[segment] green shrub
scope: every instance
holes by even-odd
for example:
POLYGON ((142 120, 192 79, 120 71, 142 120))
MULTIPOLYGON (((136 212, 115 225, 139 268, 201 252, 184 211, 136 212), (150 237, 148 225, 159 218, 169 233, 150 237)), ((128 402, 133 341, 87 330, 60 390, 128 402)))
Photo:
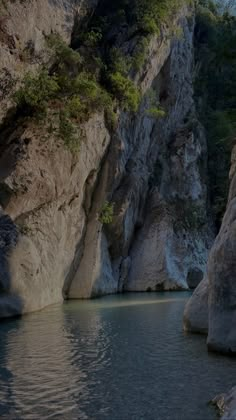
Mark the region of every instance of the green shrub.
POLYGON ((55 64, 53 65, 57 65, 57 72, 63 72, 69 70, 67 69, 72 69, 76 68, 76 70, 80 64, 81 66, 82 60, 82 59, 79 53, 68 46, 58 34, 50 34, 46 39, 47 44, 54 54, 55 64))
POLYGON ((151 107, 153 108, 149 108, 146 112, 149 117, 153 118, 158 119, 162 118, 166 116, 166 114, 165 110, 160 107, 151 107))
POLYGON ((79 95, 76 95, 71 98, 68 101, 66 105, 66 110, 70 118, 77 119, 83 119, 86 113, 86 106, 83 104, 79 95))
POLYGON ((65 111, 61 111, 60 113, 59 120, 59 135, 60 137, 63 141, 66 147, 72 152, 78 152, 80 147, 80 140, 79 136, 78 131, 70 119, 68 115, 65 111))
POLYGON ((166 23, 172 24, 172 20, 173 16, 179 8, 183 5, 186 0, 170 0, 172 1, 164 0, 135 0, 134 14, 135 13, 139 28, 149 34, 153 34, 154 33, 159 34, 159 30, 161 26, 166 23))
POLYGON ((99 221, 103 224, 111 224, 113 220, 114 212, 114 204, 107 201, 105 201, 105 203, 103 205, 99 215, 99 221))
POLYGON ((132 65, 135 71, 136 70, 137 71, 141 69, 145 62, 149 42, 149 38, 147 37, 141 37, 135 48, 132 59, 132 65))
POLYGON ((92 48, 97 47, 98 43, 100 42, 102 38, 102 34, 100 30, 94 31, 96 30, 92 30, 90 31, 85 33, 84 36, 84 45, 89 48, 92 48))
POLYGON ((48 101, 56 97, 59 90, 59 86, 57 82, 57 78, 53 76, 51 78, 45 70, 42 70, 38 75, 34 75, 30 73, 26 74, 23 80, 22 85, 16 93, 15 92, 14 98, 16 105, 25 112, 43 114, 45 114, 48 105, 48 101))
POLYGON ((229 2, 213 2, 209 0, 201 0, 197 9, 195 39, 196 51, 195 49, 196 67, 195 96, 200 99, 199 104, 199 112, 201 120, 205 127, 206 131, 208 146, 208 163, 209 195, 214 217, 217 227, 220 227, 221 221, 226 207, 229 184, 228 175, 230 167, 230 158, 232 146, 232 141, 235 135, 236 110, 236 55, 235 51, 236 39, 236 18, 227 13, 223 13, 222 5, 229 2))
POLYGON ((140 22, 139 23, 140 29, 141 29, 148 34, 159 34, 159 29, 157 25, 157 23, 154 17, 148 15, 144 15, 140 22))
POLYGON ((109 108, 105 110, 105 119, 106 125, 108 129, 108 130, 113 131, 117 128, 118 124, 118 116, 116 112, 111 108, 109 108))
POLYGON ((136 112, 139 106, 141 97, 140 96, 140 92, 131 80, 121 74, 118 72, 110 75, 111 90, 114 95, 118 100, 120 104, 125 111, 131 111, 136 112))
POLYGON ((113 47, 110 51, 110 60, 109 67, 112 73, 117 73, 117 72, 123 75, 123 76, 127 76, 131 68, 131 64, 132 64, 131 59, 128 55, 128 57, 124 55, 120 49, 116 47, 113 47))
POLYGON ((145 96, 149 107, 146 111, 146 114, 150 117, 156 119, 164 118, 166 116, 166 112, 160 105, 158 97, 158 94, 154 89, 150 88, 147 92, 145 96))

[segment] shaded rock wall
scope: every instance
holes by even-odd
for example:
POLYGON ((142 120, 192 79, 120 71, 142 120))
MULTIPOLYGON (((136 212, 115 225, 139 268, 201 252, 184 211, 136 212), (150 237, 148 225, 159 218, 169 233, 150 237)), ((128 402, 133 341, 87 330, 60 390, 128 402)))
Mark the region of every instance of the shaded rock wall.
MULTIPOLYGON (((183 37, 173 39, 167 31, 161 39, 155 39, 150 45, 149 58, 139 81, 144 97, 140 110, 133 119, 126 115, 121 115, 118 132, 112 141, 109 155, 104 168, 104 175, 100 179, 100 189, 104 188, 104 183, 110 199, 115 205, 115 216, 113 222, 105 232, 107 236, 110 259, 114 277, 119 290, 135 291, 184 289, 188 288, 188 280, 195 277, 195 281, 199 282, 204 274, 208 250, 212 240, 212 235, 208 227, 206 175, 206 143, 203 129, 197 120, 193 100, 192 75, 193 53, 193 23, 187 10, 177 19, 183 30, 183 37), (166 117, 159 121, 148 117, 145 93, 151 88, 155 91, 166 111, 166 117), (196 210, 197 226, 189 226, 189 221, 196 210)), ((92 232, 98 232, 95 210, 90 222, 86 240, 90 245, 85 247, 84 253, 68 295, 73 298, 89 297, 97 294, 96 290, 103 290, 99 285, 103 278, 107 276, 107 265, 103 274, 97 276, 97 270, 91 267, 91 255, 96 255, 97 243, 92 232)), ((96 197, 94 207, 100 200, 96 197)), ((105 264, 101 262, 100 269, 105 264)))
POLYGON ((231 182, 227 207, 220 231, 216 239, 209 256, 207 272, 207 287, 201 284, 194 294, 187 306, 185 312, 185 329, 191 331, 201 331, 202 327, 208 323, 208 346, 210 350, 228 353, 236 353, 236 290, 235 286, 236 258, 236 232, 235 228, 236 212, 236 147, 234 147, 232 154, 232 162, 230 174, 230 178, 231 182), (195 313, 194 318, 191 313, 195 313))

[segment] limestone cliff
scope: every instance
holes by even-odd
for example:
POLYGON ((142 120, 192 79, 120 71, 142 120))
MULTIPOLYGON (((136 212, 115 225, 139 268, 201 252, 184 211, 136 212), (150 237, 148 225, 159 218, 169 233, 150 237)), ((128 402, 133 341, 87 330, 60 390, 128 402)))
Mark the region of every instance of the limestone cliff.
POLYGON ((234 147, 232 153, 232 161, 230 175, 230 189, 227 208, 220 231, 211 250, 208 262, 207 279, 199 285, 186 307, 184 319, 185 328, 187 331, 204 332, 208 332, 208 347, 212 350, 227 353, 236 353, 236 335, 235 324, 236 320, 235 305, 235 279, 234 275, 235 271, 235 223, 236 211, 235 207, 236 193, 236 147, 234 147))
POLYGON ((0 119, 4 115, 8 106, 12 90, 16 87, 25 72, 30 69, 36 71, 38 66, 45 62, 48 54, 45 42, 45 36, 54 33, 59 33, 66 42, 70 42, 72 32, 76 21, 95 6, 98 1, 94 0, 37 0, 0 0, 0 99, 1 103, 0 112, 0 119))
MULTIPOLYGON (((136 85, 140 87, 142 98, 138 111, 134 113, 120 111, 116 131, 108 128, 102 112, 95 113, 82 127, 84 135, 79 152, 71 152, 42 125, 27 121, 20 125, 15 121, 4 123, 1 128, 0 195, 2 210, 0 222, 1 240, 0 315, 7 316, 37 310, 66 298, 87 298, 124 290, 133 291, 184 289, 196 286, 203 276, 208 252, 212 239, 207 206, 206 165, 207 151, 204 131, 197 117, 193 99, 192 75, 193 71, 193 42, 194 22, 192 6, 184 5, 175 16, 175 25, 182 30, 174 32, 168 25, 164 25, 159 35, 152 36, 142 68, 133 75, 136 85), (148 113, 150 106, 149 94, 151 88, 166 113, 160 119, 148 113), (106 200, 114 204, 114 215, 111 225, 102 225, 99 215, 106 200)), ((2 86, 1 109, 3 118, 11 105, 10 96, 23 74, 29 68, 37 70, 37 66, 47 55, 45 35, 55 32, 60 33, 67 42, 82 15, 96 6, 96 2, 31 0, 30 4, 20 1, 1 4, 5 16, 1 23, 0 41, 1 57, 0 61, 2 86)))

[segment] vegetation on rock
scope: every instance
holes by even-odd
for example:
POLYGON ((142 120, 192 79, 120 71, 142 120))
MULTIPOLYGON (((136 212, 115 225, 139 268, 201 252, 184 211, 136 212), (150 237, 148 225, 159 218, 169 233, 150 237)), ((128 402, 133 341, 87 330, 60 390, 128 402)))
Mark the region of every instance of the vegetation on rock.
POLYGON ((228 176, 230 165, 230 158, 233 141, 235 137, 236 119, 236 18, 228 13, 229 2, 226 2, 226 9, 222 9, 222 3, 219 7, 215 2, 208 0, 201 0, 198 6, 197 11, 195 35, 196 57, 196 75, 195 90, 200 116, 207 132, 209 160, 209 173, 210 195, 211 203, 213 208, 216 223, 220 225, 226 206, 228 191, 228 176))
MULTIPOLYGON (((151 35, 160 35, 162 26, 173 25, 173 18, 178 10, 183 4, 193 2, 189 0, 130 0, 120 0, 113 2, 106 0, 99 3, 91 17, 86 17, 82 25, 74 30, 71 46, 67 46, 57 34, 52 34, 46 38, 46 43, 50 52, 50 59, 48 64, 36 74, 26 74, 21 86, 14 96, 18 114, 45 120, 50 132, 56 133, 72 151, 77 149, 80 141, 79 126, 84 122, 88 120, 92 113, 105 111, 108 128, 113 129, 116 125, 116 111, 118 107, 127 112, 137 112, 141 98, 139 88, 135 85, 132 75, 144 64, 147 50, 151 35)), ((152 105, 147 115, 153 118, 163 117, 166 113, 156 104, 152 105)))
POLYGON ((107 201, 106 200, 102 207, 101 212, 100 210, 99 221, 103 224, 111 224, 113 220, 114 212, 114 207, 113 203, 110 203, 107 201))

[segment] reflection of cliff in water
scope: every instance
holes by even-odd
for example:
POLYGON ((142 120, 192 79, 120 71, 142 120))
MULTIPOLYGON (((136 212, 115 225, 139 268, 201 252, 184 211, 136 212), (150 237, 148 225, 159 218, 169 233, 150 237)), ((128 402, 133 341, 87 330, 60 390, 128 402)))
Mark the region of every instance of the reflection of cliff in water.
MULTIPOLYGON (((77 418, 84 419, 88 418, 80 410, 80 401, 77 395, 83 395, 83 400, 87 394, 86 374, 81 369, 80 357, 76 352, 76 347, 80 338, 73 335, 73 323, 70 331, 67 327, 64 317, 63 308, 54 307, 39 314, 33 314, 20 320, 11 321, 11 329, 8 333, 7 340, 3 325, 0 334, 2 344, 6 339, 6 345, 1 348, 1 364, 7 366, 0 369, 0 413, 12 418, 33 419, 40 413, 40 418, 48 418, 52 416, 56 418, 77 418)), ((96 339, 100 329, 99 317, 95 317, 87 327, 91 331, 90 342, 92 348, 92 341, 96 339)), ((86 320, 89 324, 90 320, 87 315, 86 320)), ((94 351, 98 351, 95 344, 94 351)), ((9 324, 5 323, 7 329, 9 324)))

